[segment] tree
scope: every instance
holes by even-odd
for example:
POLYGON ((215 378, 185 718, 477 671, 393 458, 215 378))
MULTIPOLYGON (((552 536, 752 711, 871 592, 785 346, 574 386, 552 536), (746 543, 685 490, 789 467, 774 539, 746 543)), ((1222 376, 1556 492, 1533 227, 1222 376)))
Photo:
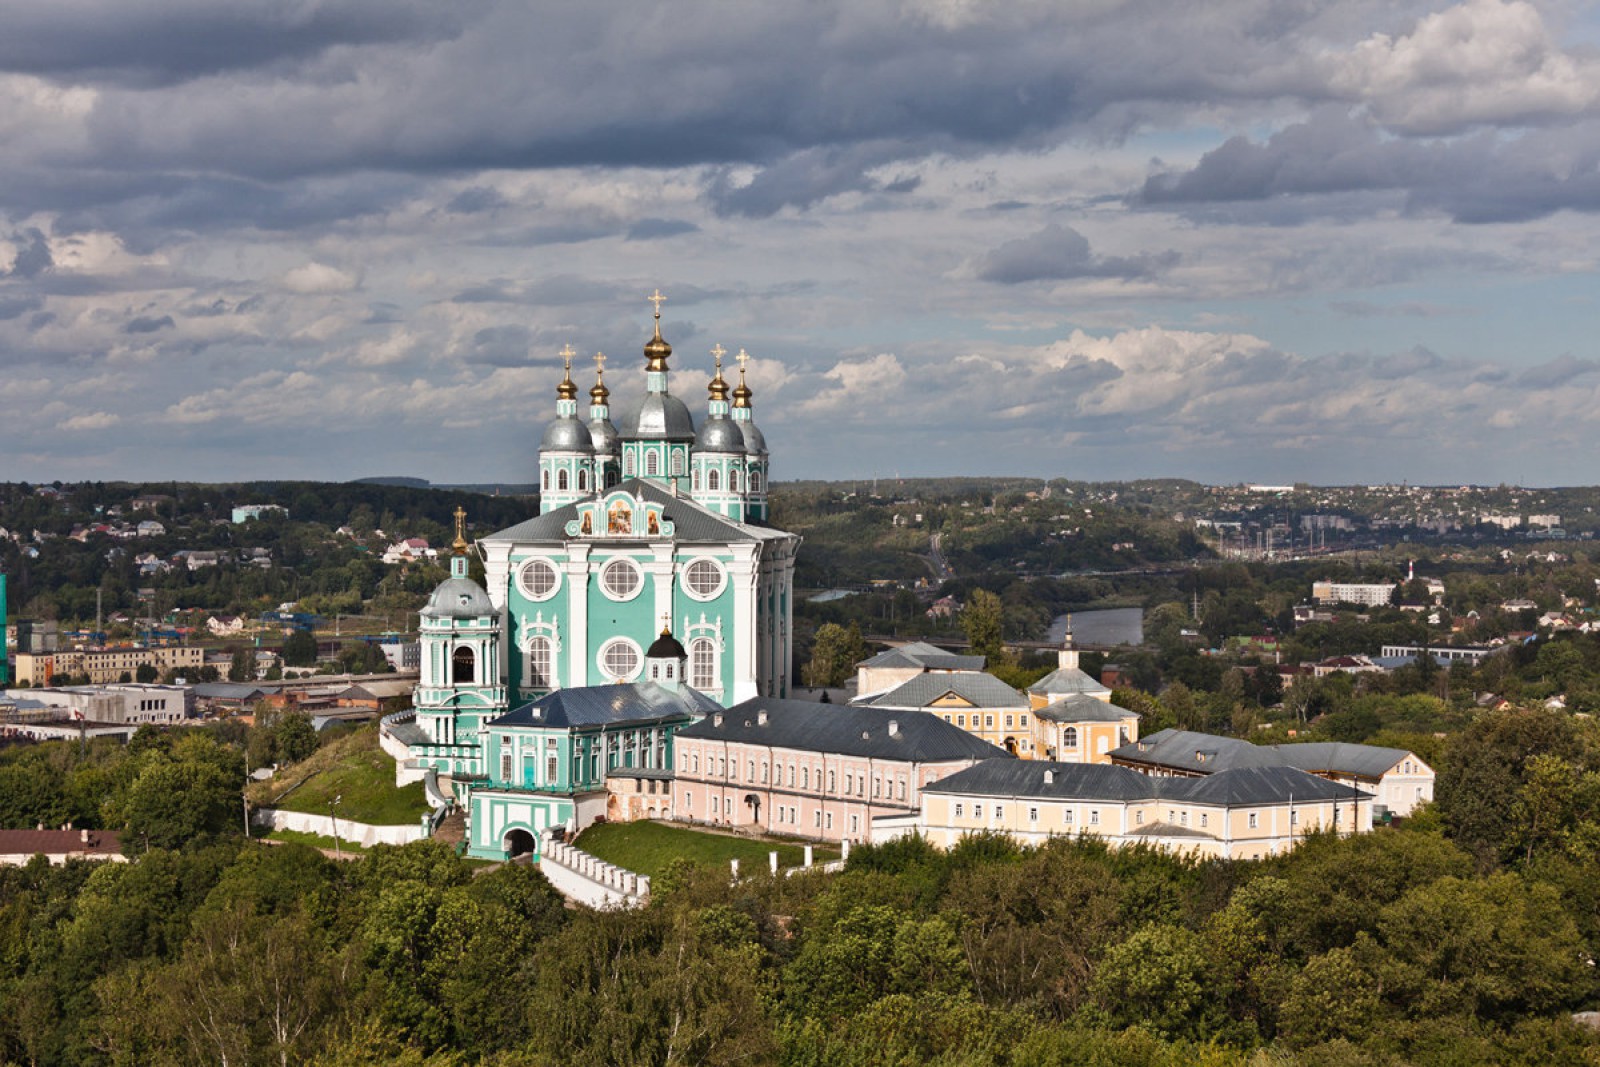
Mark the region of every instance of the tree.
POLYGON ((1003 606, 999 597, 985 589, 978 588, 971 592, 961 612, 961 625, 973 653, 983 655, 990 664, 999 664, 1004 657, 1003 632, 1003 606))
POLYGON ((1167 1037, 1194 1034, 1206 999, 1206 962, 1199 936, 1181 926, 1154 924, 1145 926, 1109 950, 1094 975, 1093 990, 1104 1009, 1122 1026, 1142 1024, 1167 1037))
POLYGON ((854 670, 857 663, 866 657, 865 645, 858 624, 853 623, 848 629, 835 623, 824 623, 817 631, 813 642, 812 657, 802 670, 802 678, 806 685, 815 688, 842 685, 854 670))
POLYGON ((320 741, 308 715, 303 712, 289 712, 282 716, 274 728, 274 749, 278 759, 286 763, 296 763, 316 752, 320 741))
POLYGON ((145 663, 138 666, 135 677, 136 681, 140 683, 152 683, 156 682, 159 676, 159 671, 153 664, 145 663))
POLYGON ((129 786, 122 805, 125 850, 138 851, 147 848, 175 849, 237 831, 240 779, 229 779, 217 765, 197 760, 172 761, 158 756, 152 758, 129 786))
POLYGON ((285 664, 291 666, 313 666, 316 662, 318 650, 316 639, 310 631, 296 630, 285 638, 282 649, 282 659, 285 664))
POLYGON ((254 658, 250 650, 242 645, 233 649, 228 677, 230 681, 241 682, 253 680, 255 676, 255 667, 254 658))

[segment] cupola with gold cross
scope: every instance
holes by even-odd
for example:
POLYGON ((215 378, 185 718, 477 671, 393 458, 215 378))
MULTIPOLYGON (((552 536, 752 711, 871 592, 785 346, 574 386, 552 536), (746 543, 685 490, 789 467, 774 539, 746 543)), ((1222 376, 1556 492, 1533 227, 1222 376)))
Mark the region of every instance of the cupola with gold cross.
POLYGON ((589 429, 594 449, 594 483, 597 490, 609 489, 621 481, 621 437, 609 416, 609 391, 603 379, 606 356, 598 351, 594 357, 596 368, 596 382, 590 390, 589 429))
POLYGON ((595 448, 589 426, 577 416, 577 386, 571 376, 571 365, 575 352, 569 344, 562 351, 565 373, 557 388, 557 416, 547 425, 540 447, 540 496, 542 513, 586 497, 591 493, 595 466, 595 448))
POLYGON ((667 361, 672 348, 661 336, 661 304, 667 299, 657 290, 648 299, 654 306, 654 334, 643 348, 646 359, 645 393, 639 400, 625 407, 620 422, 622 478, 641 477, 670 485, 681 492, 689 490, 689 456, 695 433, 695 423, 684 403, 670 393, 667 361))

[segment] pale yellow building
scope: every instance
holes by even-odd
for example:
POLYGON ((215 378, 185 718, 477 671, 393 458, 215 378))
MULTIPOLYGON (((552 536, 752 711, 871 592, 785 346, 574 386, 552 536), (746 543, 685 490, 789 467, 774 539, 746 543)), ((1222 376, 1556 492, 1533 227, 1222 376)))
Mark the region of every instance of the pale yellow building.
POLYGON ((1073 763, 1111 763, 1110 752, 1139 739, 1139 714, 1088 694, 1079 692, 1033 710, 1034 731, 1033 750, 1042 759, 1073 763))
POLYGON ((1324 828, 1346 833, 1371 832, 1371 794, 1288 767, 1241 768, 1201 778, 1152 777, 1112 765, 992 759, 924 787, 919 825, 883 834, 883 838, 915 829, 939 847, 949 848, 971 833, 1003 832, 1023 844, 1037 845, 1057 836, 1089 835, 1115 846, 1144 843, 1205 858, 1256 859, 1287 851, 1304 835, 1324 828))
POLYGON ((196 646, 163 646, 149 648, 125 647, 33 653, 20 652, 15 655, 14 681, 36 687, 48 685, 62 676, 87 674, 91 684, 110 684, 120 682, 124 673, 132 680, 141 665, 150 664, 163 674, 171 670, 198 671, 203 664, 204 650, 196 646))
POLYGON ((992 675, 976 670, 933 671, 916 674, 884 693, 857 700, 856 704, 889 710, 926 711, 1016 756, 1033 759, 1037 752, 1035 719, 1028 698, 992 675))

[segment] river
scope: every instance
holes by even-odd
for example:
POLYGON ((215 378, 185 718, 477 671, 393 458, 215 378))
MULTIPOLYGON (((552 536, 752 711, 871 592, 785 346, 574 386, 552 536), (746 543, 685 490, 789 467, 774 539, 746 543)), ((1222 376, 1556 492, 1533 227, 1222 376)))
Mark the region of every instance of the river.
MULTIPOLYGON (((1074 612, 1070 615, 1075 643, 1082 645, 1106 646, 1126 644, 1137 645, 1143 642, 1142 621, 1143 609, 1137 607, 1074 612)), ((1048 631, 1047 640, 1058 645, 1063 639, 1069 615, 1061 615, 1054 619, 1048 631)))

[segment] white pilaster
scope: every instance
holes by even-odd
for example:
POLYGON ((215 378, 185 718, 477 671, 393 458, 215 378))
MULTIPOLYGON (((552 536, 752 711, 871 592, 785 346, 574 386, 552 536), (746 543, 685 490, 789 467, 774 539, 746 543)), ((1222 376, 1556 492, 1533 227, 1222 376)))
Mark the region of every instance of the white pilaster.
POLYGON ((589 567, 590 546, 586 544, 570 544, 566 566, 567 595, 569 608, 568 617, 567 647, 570 655, 566 681, 567 686, 584 686, 589 684, 587 622, 588 585, 590 580, 589 567))
POLYGON ((757 650, 760 637, 757 630, 758 562, 756 544, 742 543, 730 546, 733 556, 728 568, 734 599, 734 620, 732 640, 733 670, 733 691, 731 704, 758 697, 757 650))

